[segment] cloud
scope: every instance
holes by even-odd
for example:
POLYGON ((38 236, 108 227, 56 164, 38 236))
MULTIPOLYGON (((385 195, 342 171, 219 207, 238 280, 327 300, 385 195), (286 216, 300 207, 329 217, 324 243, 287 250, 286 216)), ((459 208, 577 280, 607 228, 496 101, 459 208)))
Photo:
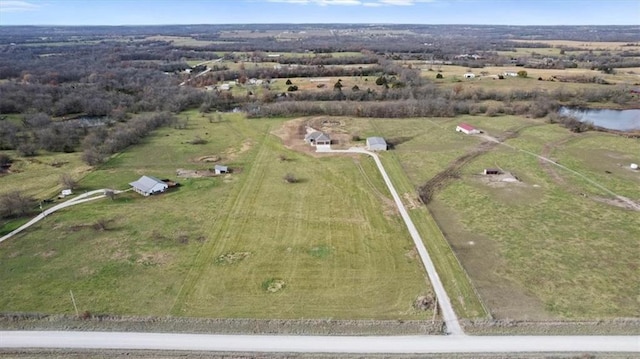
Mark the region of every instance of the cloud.
POLYGON ((379 0, 379 3, 386 5, 406 6, 414 5, 415 1, 411 0, 379 0))
POLYGON ((369 7, 392 6, 411 6, 421 2, 433 2, 436 0, 266 0, 269 2, 277 3, 300 4, 314 4, 322 6, 338 5, 347 6, 357 6, 359 5, 369 7))
POLYGON ((0 12, 6 13, 11 12, 21 12, 32 11, 37 10, 41 6, 30 3, 26 1, 8 1, 0 0, 0 12))
POLYGON ((284 3, 297 4, 315 4, 323 6, 334 5, 362 5, 362 1, 358 0, 268 0, 268 2, 284 3))

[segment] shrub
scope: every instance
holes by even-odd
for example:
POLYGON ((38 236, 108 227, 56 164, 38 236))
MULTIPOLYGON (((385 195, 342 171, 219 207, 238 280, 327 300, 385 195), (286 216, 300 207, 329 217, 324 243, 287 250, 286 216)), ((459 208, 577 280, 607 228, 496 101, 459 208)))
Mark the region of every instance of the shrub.
POLYGON ((299 181, 297 177, 292 173, 288 173, 282 178, 288 183, 295 183, 299 181))

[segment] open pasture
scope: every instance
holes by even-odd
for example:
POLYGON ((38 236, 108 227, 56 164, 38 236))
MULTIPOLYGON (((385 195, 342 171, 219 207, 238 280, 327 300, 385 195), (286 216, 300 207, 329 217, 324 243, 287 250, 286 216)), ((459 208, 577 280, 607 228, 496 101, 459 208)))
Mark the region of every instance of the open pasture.
POLYGON ((238 115, 224 115, 222 121, 212 122, 195 112, 180 114, 189 118, 187 129, 162 128, 141 143, 116 156, 83 178, 80 185, 89 189, 108 187, 126 189, 127 183, 144 174, 176 180, 182 185, 161 195, 144 198, 133 192, 61 211, 0 246, 0 271, 4 284, 13 290, 0 293, 1 311, 35 311, 51 313, 74 313, 69 294, 72 289, 80 311, 131 315, 180 316, 232 318, 265 318, 406 319, 431 318, 432 312, 413 309, 414 298, 431 293, 424 270, 412 251, 412 244, 372 161, 364 158, 341 157, 317 158, 287 150, 271 132, 279 126, 280 120, 247 120, 238 115), (210 178, 176 178, 176 168, 196 170, 212 167, 211 158, 234 169, 232 174, 210 178), (288 184, 282 178, 288 171, 297 176, 298 183, 288 184), (198 135, 206 144, 196 145, 189 143, 198 135))
MULTIPOLYGON (((429 207, 490 311, 498 318, 538 319, 561 318, 609 318, 638 316, 636 275, 638 250, 636 239, 640 237, 638 212, 622 208, 608 201, 612 196, 580 177, 557 167, 552 173, 537 157, 500 145, 464 167, 459 179, 455 179, 439 193, 429 207), (488 182, 481 174, 484 168, 498 168, 511 173, 517 178, 518 182, 488 182)), ((640 153, 637 140, 599 133, 574 134, 557 126, 506 116, 493 118, 479 117, 462 118, 455 120, 469 122, 497 137, 505 130, 525 126, 518 137, 505 142, 510 145, 540 154, 546 154, 607 188, 636 201, 640 198, 637 174, 622 166, 640 153)), ((416 187, 435 175, 434 169, 477 145, 482 139, 454 133, 452 120, 424 119, 424 130, 420 131, 417 118, 408 121, 390 120, 376 124, 382 135, 391 137, 414 126, 416 135, 396 148, 394 154, 416 187), (464 144, 450 147, 442 144, 442 138, 455 136, 464 144)))

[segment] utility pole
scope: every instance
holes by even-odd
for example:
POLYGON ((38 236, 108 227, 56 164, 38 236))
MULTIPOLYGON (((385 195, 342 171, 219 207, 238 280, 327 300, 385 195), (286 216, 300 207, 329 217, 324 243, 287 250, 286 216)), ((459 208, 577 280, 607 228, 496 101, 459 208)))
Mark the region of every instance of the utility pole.
POLYGON ((72 292, 72 290, 70 290, 70 294, 72 301, 76 314, 76 316, 78 316, 79 318, 79 313, 74 296, 72 292))

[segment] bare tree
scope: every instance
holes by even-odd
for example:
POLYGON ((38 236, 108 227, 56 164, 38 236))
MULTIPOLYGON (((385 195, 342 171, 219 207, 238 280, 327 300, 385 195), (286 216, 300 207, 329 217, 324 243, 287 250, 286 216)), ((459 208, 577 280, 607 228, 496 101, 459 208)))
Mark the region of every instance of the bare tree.
POLYGON ((78 182, 70 175, 66 173, 60 176, 60 183, 64 190, 65 189, 73 189, 77 188, 78 182))
POLYGON ((25 215, 33 210, 36 204, 36 200, 33 198, 25 195, 18 191, 14 191, 0 195, 0 217, 8 217, 25 215))

